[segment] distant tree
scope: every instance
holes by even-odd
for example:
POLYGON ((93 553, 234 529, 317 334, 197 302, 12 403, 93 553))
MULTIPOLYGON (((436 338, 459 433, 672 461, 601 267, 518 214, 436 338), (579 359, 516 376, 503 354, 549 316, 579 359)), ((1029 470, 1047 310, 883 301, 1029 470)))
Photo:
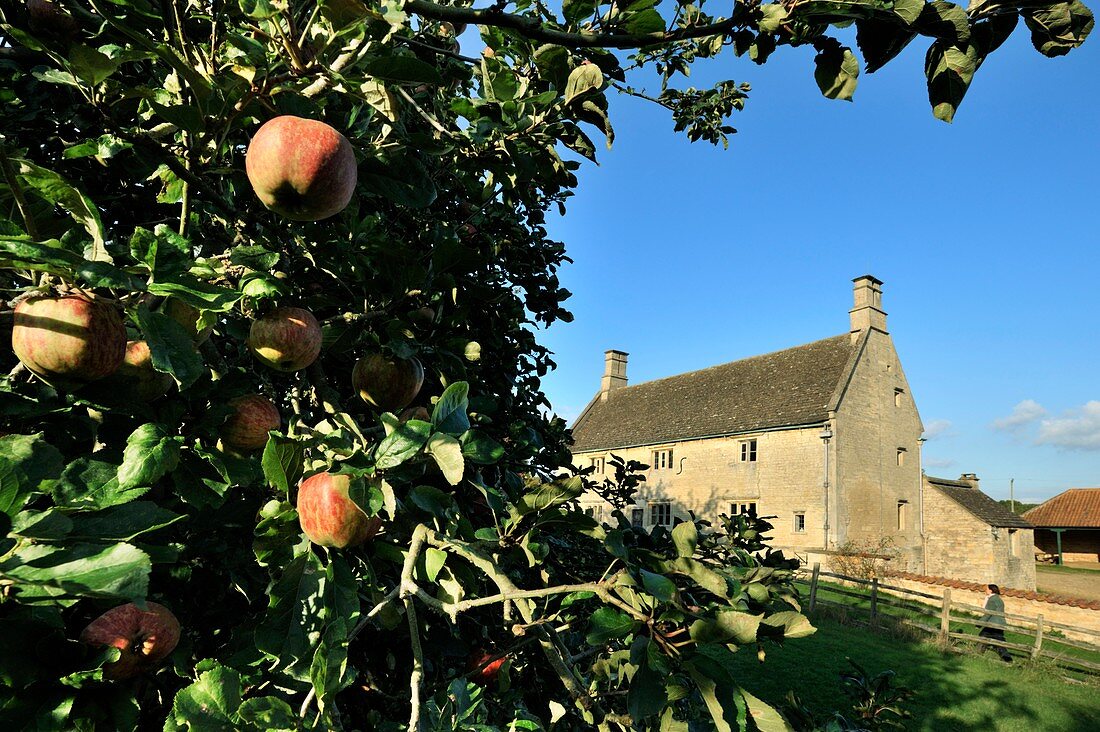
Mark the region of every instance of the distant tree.
MULTIPOLYGON (((10 302, 2 323, 14 346, 0 360, 0 713, 5 729, 433 729, 782 729, 782 720, 729 675, 731 653, 812 633, 791 588, 793 561, 765 549, 761 526, 740 518, 715 531, 699 520, 645 531, 617 512, 605 526, 582 513, 577 498, 591 482, 570 470, 567 429, 549 410, 540 380, 556 365, 533 331, 570 317, 556 272, 567 254, 546 232, 547 211, 564 211, 583 158, 596 159, 592 131, 612 139, 606 91, 644 96, 667 108, 689 139, 725 142, 750 89, 731 80, 703 90, 675 85, 696 59, 730 53, 762 63, 780 46, 813 46, 817 81, 826 97, 851 99, 860 64, 836 33, 853 23, 868 72, 882 66, 918 35, 931 39, 926 68, 935 115, 950 120, 979 66, 1023 18, 1040 53, 1056 57, 1083 43, 1094 21, 1080 2, 954 3, 917 0, 724 4, 716 14, 703 3, 497 2, 481 9, 416 0, 6 0, 0 4, 0 282, 10 302), (478 25, 482 49, 459 48, 467 24, 478 25), (640 69, 658 73, 660 92, 638 90, 640 69)), ((603 493, 623 505, 637 467, 623 463, 603 493)))
POLYGON ((1011 501, 1006 499, 998 500, 998 503, 1018 514, 1022 514, 1042 504, 1039 503, 1027 503, 1019 501, 1011 501))

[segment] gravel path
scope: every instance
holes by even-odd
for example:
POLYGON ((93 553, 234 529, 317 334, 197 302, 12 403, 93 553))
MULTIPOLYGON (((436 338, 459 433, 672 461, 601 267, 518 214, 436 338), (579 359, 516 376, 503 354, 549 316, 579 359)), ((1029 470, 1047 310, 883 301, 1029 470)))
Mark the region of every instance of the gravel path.
POLYGON ((1036 569, 1038 591, 1047 593, 1092 600, 1100 600, 1100 571, 1085 573, 1075 573, 1058 572, 1057 570, 1039 565, 1036 569))

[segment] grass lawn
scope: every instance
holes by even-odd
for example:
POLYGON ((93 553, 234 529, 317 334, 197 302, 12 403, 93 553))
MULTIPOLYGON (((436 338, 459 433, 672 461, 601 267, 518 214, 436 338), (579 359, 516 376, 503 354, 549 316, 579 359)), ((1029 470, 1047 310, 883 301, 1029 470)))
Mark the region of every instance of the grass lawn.
POLYGON ((812 620, 819 631, 810 637, 787 642, 784 647, 769 647, 766 662, 761 664, 747 651, 738 654, 734 669, 744 687, 758 697, 776 703, 792 689, 812 708, 821 711, 846 711, 846 704, 838 674, 848 669, 846 656, 861 664, 870 675, 890 668, 897 672, 897 680, 917 693, 908 706, 914 717, 906 721, 906 730, 934 732, 973 732, 993 730, 1037 732, 1095 732, 1100 726, 1100 685, 1065 683, 1050 667, 1021 661, 1006 666, 992 653, 974 656, 943 652, 930 642, 903 639, 848 626, 820 616, 812 620))

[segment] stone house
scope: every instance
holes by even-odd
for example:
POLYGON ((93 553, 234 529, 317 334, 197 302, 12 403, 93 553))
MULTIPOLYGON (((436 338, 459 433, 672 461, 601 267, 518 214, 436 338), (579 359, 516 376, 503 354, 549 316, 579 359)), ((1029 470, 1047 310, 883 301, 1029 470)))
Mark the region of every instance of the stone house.
MULTIPOLYGON (((745 511, 773 517, 772 545, 809 562, 819 561, 826 567, 839 548, 890 545, 892 571, 926 572, 928 550, 945 552, 948 542, 927 539, 947 527, 926 520, 926 488, 921 469, 922 422, 890 333, 882 303, 882 281, 868 275, 854 279, 854 302, 846 333, 788 349, 636 385, 628 385, 626 352, 607 350, 600 390, 573 424, 575 466, 594 467, 597 480, 612 454, 651 466, 627 516, 638 525, 670 525, 690 512, 708 520, 745 511)), ((946 576, 963 576, 978 561, 991 563, 981 581, 990 582, 995 552, 977 548, 992 537, 991 524, 954 502, 941 512, 945 519, 962 518, 971 532, 975 556, 949 555, 934 564, 946 576)), ((609 508, 595 495, 581 499, 590 512, 606 517, 609 508)), ((1009 557, 998 558, 1008 572, 1009 557)))
POLYGON ((1025 513, 1023 517, 1035 525, 1035 542, 1037 550, 1057 557, 1059 562, 1100 562, 1100 488, 1074 488, 1066 491, 1025 513))
POLYGON ((992 583, 1022 590, 1034 590, 1036 585, 1033 526, 1022 517, 1014 513, 979 490, 979 480, 975 474, 965 474, 956 480, 925 476, 924 504, 925 540, 925 574, 986 584, 992 583))

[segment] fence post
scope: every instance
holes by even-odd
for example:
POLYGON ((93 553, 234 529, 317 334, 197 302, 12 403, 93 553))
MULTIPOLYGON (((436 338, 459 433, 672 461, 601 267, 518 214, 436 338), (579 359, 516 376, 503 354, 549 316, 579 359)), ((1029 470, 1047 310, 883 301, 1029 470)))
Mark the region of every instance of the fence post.
POLYGON ((871 584, 870 611, 870 619, 871 627, 877 627, 878 582, 878 577, 872 577, 871 584))
POLYGON ((813 566, 810 589, 808 612, 813 613, 816 603, 816 596, 818 587, 820 567, 820 562, 815 562, 813 566))
POLYGON ((1031 652, 1031 658, 1034 659, 1038 657, 1040 653, 1043 637, 1043 615, 1039 614, 1037 618, 1036 633, 1036 637, 1034 646, 1031 652))
POLYGON ((950 621, 951 592, 950 588, 945 588, 943 593, 941 618, 940 637, 942 641, 946 643, 949 639, 950 621))

